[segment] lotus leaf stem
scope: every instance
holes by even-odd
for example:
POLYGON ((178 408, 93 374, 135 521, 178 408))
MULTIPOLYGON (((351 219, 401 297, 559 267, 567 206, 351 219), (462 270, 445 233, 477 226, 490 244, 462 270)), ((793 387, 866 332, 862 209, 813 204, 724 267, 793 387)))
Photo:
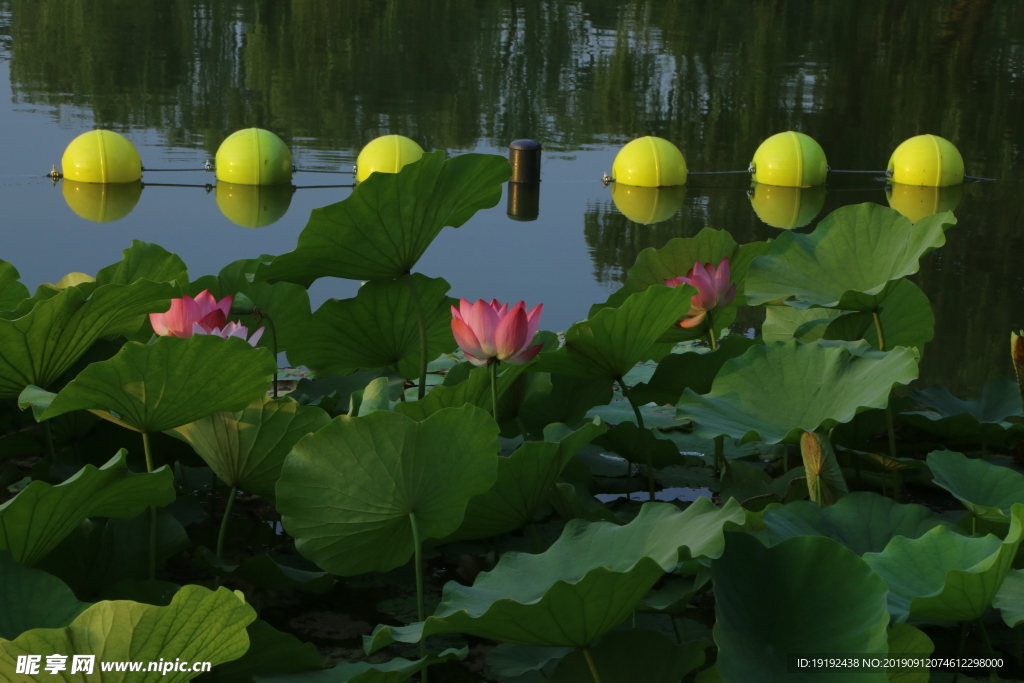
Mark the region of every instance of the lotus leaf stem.
POLYGON ((412 274, 406 274, 413 299, 417 318, 419 343, 420 347, 420 365, 418 399, 422 400, 425 396, 426 392, 426 379, 428 360, 427 326, 420 295, 412 274))
POLYGON ((496 423, 498 422, 498 415, 497 380, 499 362, 496 358, 492 358, 489 362, 490 377, 491 383, 492 415, 496 423))
POLYGON ((43 421, 43 428, 47 450, 48 457, 52 463, 55 459, 55 450, 51 427, 49 421, 43 421))
MULTIPOLYGON (((887 404, 886 409, 886 417, 888 437, 889 443, 890 457, 896 460, 896 445, 894 427, 891 404, 887 404)), ((879 350, 885 352, 886 346, 882 323, 877 310, 873 310, 872 313, 878 338, 879 350)))
POLYGON ((714 448, 715 446, 714 458, 715 466, 718 471, 720 476, 725 473, 726 465, 724 451, 724 436, 720 435, 714 438, 714 448))
MULTIPOLYGON (((419 531, 415 513, 409 511, 409 518, 413 535, 414 549, 414 559, 416 579, 417 597, 417 616, 419 622, 424 622, 426 617, 425 612, 424 591, 422 557, 422 552, 419 531)), ((421 657, 425 657, 427 653, 425 641, 425 637, 420 639, 420 653, 421 657)), ((422 683, 427 683, 428 679, 427 668, 425 665, 421 673, 421 679, 422 683)))
POLYGON ((710 347, 712 351, 717 350, 718 346, 714 329, 713 325, 708 331, 708 338, 710 343, 710 347))
POLYGON ((872 313, 878 338, 879 350, 884 351, 886 347, 882 324, 877 310, 873 310, 872 313))
MULTIPOLYGON (((639 428, 644 429, 645 427, 642 415, 631 394, 626 382, 621 377, 616 379, 624 395, 629 402, 635 414, 639 428)), ((655 501, 655 484, 653 470, 654 470, 650 451, 646 451, 646 455, 649 501, 655 501)))
POLYGON ((219 560, 223 560, 223 551, 229 519, 235 500, 237 493, 237 486, 232 486, 228 497, 224 513, 220 527, 217 540, 216 553, 219 560))
POLYGON ((278 399, 278 379, 279 375, 277 362, 278 350, 278 344, 276 332, 276 327, 271 317, 265 312, 261 311, 262 317, 266 319, 271 333, 271 343, 275 364, 275 369, 273 379, 273 398, 278 399))
MULTIPOLYGON (((150 521, 148 549, 148 577, 151 581, 155 579, 157 542, 157 512, 156 508, 151 506, 149 509, 150 521)), ((143 431, 141 432, 147 469, 148 474, 153 472, 153 462, 148 432, 143 431)))
POLYGON ((601 679, 598 672, 589 648, 583 648, 582 650, 592 676, 594 683, 601 683, 601 679))
MULTIPOLYGON (((980 633, 985 650, 985 653, 991 664, 994 653, 983 619, 979 617, 977 621, 980 633)), ((990 676, 990 680, 995 683, 999 680, 998 671, 995 666, 989 666, 990 676)))

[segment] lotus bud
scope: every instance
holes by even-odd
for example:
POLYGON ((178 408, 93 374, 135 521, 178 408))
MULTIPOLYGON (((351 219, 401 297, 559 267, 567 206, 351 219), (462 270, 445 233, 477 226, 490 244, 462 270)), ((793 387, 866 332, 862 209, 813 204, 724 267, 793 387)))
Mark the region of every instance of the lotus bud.
POLYGON ((233 315, 249 315, 253 314, 256 308, 256 304, 245 294, 240 292, 234 295, 233 301, 229 312, 233 315))
POLYGON ((801 435, 800 444, 801 453, 807 477, 808 492, 811 500, 823 506, 833 503, 848 491, 840 466, 833 450, 828 436, 821 432, 806 432, 801 435))

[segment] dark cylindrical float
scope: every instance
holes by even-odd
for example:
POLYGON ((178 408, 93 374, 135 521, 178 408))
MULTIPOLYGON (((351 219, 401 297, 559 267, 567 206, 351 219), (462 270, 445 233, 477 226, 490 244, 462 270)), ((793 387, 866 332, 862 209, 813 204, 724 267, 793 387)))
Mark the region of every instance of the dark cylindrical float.
POLYGON ((539 142, 527 139, 521 139, 512 142, 509 146, 509 160, 512 167, 511 181, 515 183, 540 183, 541 154, 542 148, 539 142))
POLYGON ((519 183, 510 181, 508 185, 507 214, 509 218, 518 221, 533 221, 539 217, 539 183, 519 183))

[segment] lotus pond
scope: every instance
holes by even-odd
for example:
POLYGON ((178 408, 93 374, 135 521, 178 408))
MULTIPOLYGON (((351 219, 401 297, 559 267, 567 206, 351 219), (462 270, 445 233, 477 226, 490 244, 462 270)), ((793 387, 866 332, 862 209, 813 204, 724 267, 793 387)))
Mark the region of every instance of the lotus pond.
MULTIPOLYGON (((435 153, 393 174, 373 174, 344 201, 315 210, 292 252, 231 263, 215 276, 191 277, 183 260, 155 244, 135 241, 119 261, 92 274, 73 273, 30 294, 12 263, 0 269, 0 390, 3 400, 0 471, 8 498, 0 506, 0 681, 48 680, 51 673, 15 674, 19 656, 95 654, 103 661, 211 661, 205 680, 258 681, 644 681, 951 680, 958 667, 915 665, 807 673, 794 669, 798 657, 979 658, 999 665, 966 668, 961 676, 1015 678, 1024 668, 1019 623, 1024 620, 1024 476, 1015 460, 1024 411, 1016 378, 994 378, 979 396, 956 396, 941 386, 909 389, 935 327, 927 294, 907 278, 960 227, 950 211, 911 221, 889 208, 869 203, 839 208, 808 233, 743 244, 714 228, 641 252, 621 287, 561 335, 543 330, 543 307, 455 300, 446 281, 415 272, 432 239, 498 202, 511 167, 500 155, 435 153), (363 282, 355 296, 310 307, 308 286, 324 278, 363 282), (729 333, 740 309, 762 308, 766 319, 759 337, 729 333), (274 363, 279 352, 300 372, 274 363)), ((1006 331, 1013 361, 1024 380, 1024 341, 1006 331)), ((104 672, 101 680, 130 680, 129 673, 104 672)))

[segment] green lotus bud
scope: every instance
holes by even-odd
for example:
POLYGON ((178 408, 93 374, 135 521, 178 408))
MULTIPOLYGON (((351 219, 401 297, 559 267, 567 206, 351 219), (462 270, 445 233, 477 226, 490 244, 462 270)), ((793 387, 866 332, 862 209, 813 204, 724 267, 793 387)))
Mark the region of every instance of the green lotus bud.
POLYGON ((240 292, 234 295, 230 309, 230 313, 234 315, 249 315, 253 314, 256 308, 255 304, 248 296, 240 292))

